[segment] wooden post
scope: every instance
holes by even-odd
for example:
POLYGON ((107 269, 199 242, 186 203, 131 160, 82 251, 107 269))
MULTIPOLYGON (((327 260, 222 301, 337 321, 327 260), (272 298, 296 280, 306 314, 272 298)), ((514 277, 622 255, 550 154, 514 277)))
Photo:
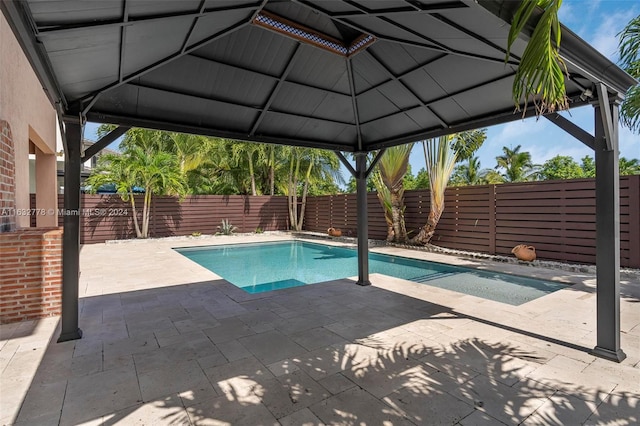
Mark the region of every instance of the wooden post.
POLYGON ((489 218, 489 253, 493 255, 496 254, 496 185, 488 185, 488 196, 487 196, 489 204, 488 214, 489 218))

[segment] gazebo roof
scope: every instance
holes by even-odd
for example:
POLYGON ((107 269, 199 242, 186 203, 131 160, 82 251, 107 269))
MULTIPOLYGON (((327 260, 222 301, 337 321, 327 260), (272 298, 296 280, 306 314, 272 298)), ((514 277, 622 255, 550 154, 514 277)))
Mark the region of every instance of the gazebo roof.
MULTIPOLYGON (((368 0, 348 1, 218 0, 150 1, 124 0, 103 2, 26 0, 22 2, 2 2, 2 7, 53 102, 59 104, 64 114, 83 114, 91 121, 190 132, 245 140, 327 148, 345 151, 367 151, 458 131, 519 119, 523 113, 515 113, 511 93, 514 73, 525 46, 524 35, 516 43, 508 62, 504 62, 509 20, 518 2, 450 0, 368 0)), ((582 93, 601 81, 612 95, 623 94, 635 81, 569 30, 563 27, 562 55, 568 69, 567 90, 573 107, 590 101, 582 93)))

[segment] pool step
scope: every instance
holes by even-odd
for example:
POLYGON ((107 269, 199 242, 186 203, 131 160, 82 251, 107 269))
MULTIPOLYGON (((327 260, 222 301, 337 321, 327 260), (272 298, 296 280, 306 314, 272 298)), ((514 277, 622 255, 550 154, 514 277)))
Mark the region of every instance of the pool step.
POLYGON ((414 282, 423 283, 437 279, 438 279, 458 274, 458 272, 439 272, 422 276, 420 276, 409 280, 414 282))

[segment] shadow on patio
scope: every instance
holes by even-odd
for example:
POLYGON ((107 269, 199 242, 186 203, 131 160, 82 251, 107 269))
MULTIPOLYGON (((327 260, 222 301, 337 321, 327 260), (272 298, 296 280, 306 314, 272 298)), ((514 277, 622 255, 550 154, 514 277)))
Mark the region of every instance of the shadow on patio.
MULTIPOLYGON (((523 342, 537 337, 528 335, 517 341, 504 339, 520 331, 457 313, 453 309, 375 287, 359 287, 345 280, 249 296, 222 280, 81 298, 81 325, 86 336, 80 341, 49 344, 20 409, 17 424, 231 424, 235 425, 286 424, 482 424, 524 424, 638 423, 638 393, 598 370, 589 371, 590 364, 559 354, 523 342)), ((579 358, 587 355, 568 346, 564 349, 579 358)))

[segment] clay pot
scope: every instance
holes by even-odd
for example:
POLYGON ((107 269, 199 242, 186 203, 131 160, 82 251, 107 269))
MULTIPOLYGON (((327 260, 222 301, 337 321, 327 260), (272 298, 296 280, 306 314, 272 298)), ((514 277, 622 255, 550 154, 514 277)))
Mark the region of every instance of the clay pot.
POLYGON ((328 234, 329 235, 333 237, 340 237, 342 234, 341 230, 332 227, 327 230, 328 234))
POLYGON ((535 249, 533 246, 522 244, 516 246, 512 249, 512 253, 521 261, 532 261, 536 259, 536 254, 535 249))

